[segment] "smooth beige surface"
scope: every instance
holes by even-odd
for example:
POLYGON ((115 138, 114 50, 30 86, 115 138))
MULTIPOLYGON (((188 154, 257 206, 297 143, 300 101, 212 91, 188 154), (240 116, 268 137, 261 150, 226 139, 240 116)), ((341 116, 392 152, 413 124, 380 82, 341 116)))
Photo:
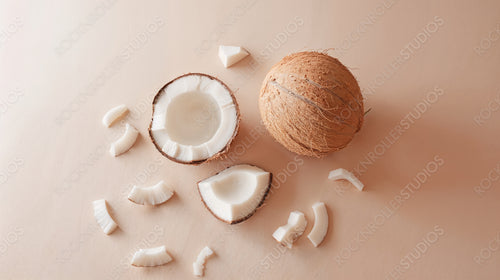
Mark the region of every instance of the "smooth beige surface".
POLYGON ((207 262, 206 279, 377 279, 397 277, 408 279, 496 279, 500 273, 500 191, 499 180, 500 136, 499 121, 500 4, 497 0, 481 1, 263 1, 253 0, 219 1, 106 1, 2 1, 0 5, 0 222, 0 279, 192 279, 192 263, 203 246, 210 246, 217 254, 207 262), (362 129, 347 148, 321 160, 294 156, 272 140, 260 124, 257 102, 261 82, 270 66, 290 52, 327 49, 349 67, 360 82, 369 111, 362 129), (234 90, 242 112, 241 130, 232 147, 228 159, 197 166, 178 165, 160 156, 147 137, 153 94, 168 81, 186 72, 203 72, 219 77, 234 90), (274 173, 275 185, 263 208, 243 224, 231 226, 218 221, 202 206, 195 184, 231 163, 252 163, 274 173), (303 235, 290 251, 280 248, 270 235, 295 210, 304 211, 309 222, 305 235, 313 225, 312 203, 323 200, 327 206, 331 226, 323 243, 315 249, 303 235), (108 154, 109 144, 123 133, 124 123, 106 129, 100 122, 107 109, 123 103, 132 110, 126 119, 142 133, 133 149, 116 159, 108 154), (177 192, 170 201, 154 209, 127 202, 126 196, 133 184, 147 186, 162 179, 177 192), (158 268, 134 268, 128 263, 136 249, 165 245, 175 261, 158 268), (102 198, 108 200, 120 229, 108 237, 102 233, 94 220, 91 201, 102 198), (252 56, 225 70, 217 55, 218 44, 242 45, 252 56), (347 183, 327 180, 329 170, 342 167, 352 171, 364 161, 364 167, 358 168, 366 190, 360 193, 347 183), (430 177, 413 193, 403 188, 415 178, 430 177), (416 174, 427 166, 429 175, 416 174), (416 105, 426 98, 432 105, 416 105), (426 111, 420 117, 414 107, 426 111))

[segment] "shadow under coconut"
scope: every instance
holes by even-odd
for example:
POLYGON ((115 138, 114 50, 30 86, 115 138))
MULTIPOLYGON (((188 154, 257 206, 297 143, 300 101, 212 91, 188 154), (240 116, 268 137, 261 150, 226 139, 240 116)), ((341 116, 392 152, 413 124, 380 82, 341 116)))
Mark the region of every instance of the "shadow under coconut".
MULTIPOLYGON (((352 155, 358 163, 365 161, 365 165, 361 164, 354 171, 362 171, 361 178, 369 191, 373 188, 394 189, 400 189, 407 183, 421 170, 425 168, 427 163, 433 161, 435 156, 441 157, 445 161, 433 177, 443 177, 441 170, 454 168, 455 172, 446 172, 446 182, 458 183, 457 172, 467 170, 480 163, 484 157, 480 152, 484 150, 483 145, 475 135, 466 130, 461 123, 450 124, 450 120, 437 117, 435 113, 428 112, 415 122, 395 141, 391 144, 384 146, 382 142, 388 143, 385 137, 390 138, 390 132, 406 114, 389 110, 379 110, 375 109, 370 114, 366 127, 361 136, 357 135, 350 145, 354 149, 364 146, 352 155), (376 140, 360 145, 359 141, 365 141, 367 138, 376 140), (366 156, 371 152, 376 155, 371 160, 366 156)), ((484 170, 489 170, 488 166, 484 166, 484 170)))
MULTIPOLYGON (((484 162, 486 158, 500 157, 498 146, 491 149, 485 149, 484 145, 493 141, 485 141, 484 137, 478 137, 471 129, 473 125, 471 116, 450 110, 444 99, 435 104, 412 123, 397 140, 383 149, 379 148, 379 155, 375 152, 376 146, 386 137, 390 137, 390 132, 408 112, 397 108, 375 106, 367 116, 365 125, 347 149, 341 153, 353 151, 355 161, 352 166, 362 161, 368 161, 365 157, 370 151, 378 156, 367 165, 359 179, 365 184, 367 191, 363 191, 364 199, 377 199, 383 207, 389 204, 397 196, 402 197, 401 191, 408 185, 416 186, 404 200, 396 211, 397 221, 405 220, 417 229, 421 228, 427 230, 430 224, 459 226, 464 220, 475 221, 489 212, 487 204, 478 206, 476 200, 480 199, 473 189, 493 166, 484 162), (448 107, 443 111, 442 106, 448 107)), ((467 235, 469 230, 461 229, 456 234, 467 235)), ((476 227, 470 225, 471 231, 476 227)))

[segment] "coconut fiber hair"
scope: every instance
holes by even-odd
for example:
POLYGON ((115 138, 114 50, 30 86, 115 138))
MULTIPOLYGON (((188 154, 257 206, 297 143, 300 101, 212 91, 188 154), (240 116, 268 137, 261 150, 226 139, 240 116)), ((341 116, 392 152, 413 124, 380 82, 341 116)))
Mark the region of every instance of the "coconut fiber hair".
POLYGON ((261 116, 266 127, 273 137, 289 150, 301 155, 320 157, 343 148, 351 141, 354 135, 362 126, 364 113, 363 100, 359 86, 354 76, 340 61, 326 54, 317 52, 300 52, 287 56, 271 68, 264 81, 260 92, 259 105, 261 116))

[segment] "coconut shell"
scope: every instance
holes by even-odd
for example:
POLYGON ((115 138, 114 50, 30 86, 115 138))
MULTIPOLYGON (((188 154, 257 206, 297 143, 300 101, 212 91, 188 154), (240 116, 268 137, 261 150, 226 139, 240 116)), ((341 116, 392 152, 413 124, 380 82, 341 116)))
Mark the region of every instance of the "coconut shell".
POLYGON ((299 52, 285 57, 271 68, 263 82, 259 99, 259 106, 262 119, 267 129, 273 137, 287 149, 300 155, 320 157, 343 148, 353 139, 355 133, 359 131, 362 125, 364 113, 363 100, 359 86, 354 76, 340 61, 326 54, 318 52, 299 52))

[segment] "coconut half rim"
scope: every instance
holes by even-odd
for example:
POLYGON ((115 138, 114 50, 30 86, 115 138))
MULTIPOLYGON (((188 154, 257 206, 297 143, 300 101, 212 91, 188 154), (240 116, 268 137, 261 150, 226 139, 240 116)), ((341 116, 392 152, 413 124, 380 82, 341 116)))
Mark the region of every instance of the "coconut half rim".
POLYGON ((228 151, 230 144, 238 133, 240 118, 239 108, 235 98, 228 86, 215 77, 201 73, 190 73, 178 77, 169 82, 159 90, 153 100, 153 110, 149 131, 150 138, 158 151, 163 155, 173 161, 184 164, 199 164, 209 160, 217 158, 228 151))

